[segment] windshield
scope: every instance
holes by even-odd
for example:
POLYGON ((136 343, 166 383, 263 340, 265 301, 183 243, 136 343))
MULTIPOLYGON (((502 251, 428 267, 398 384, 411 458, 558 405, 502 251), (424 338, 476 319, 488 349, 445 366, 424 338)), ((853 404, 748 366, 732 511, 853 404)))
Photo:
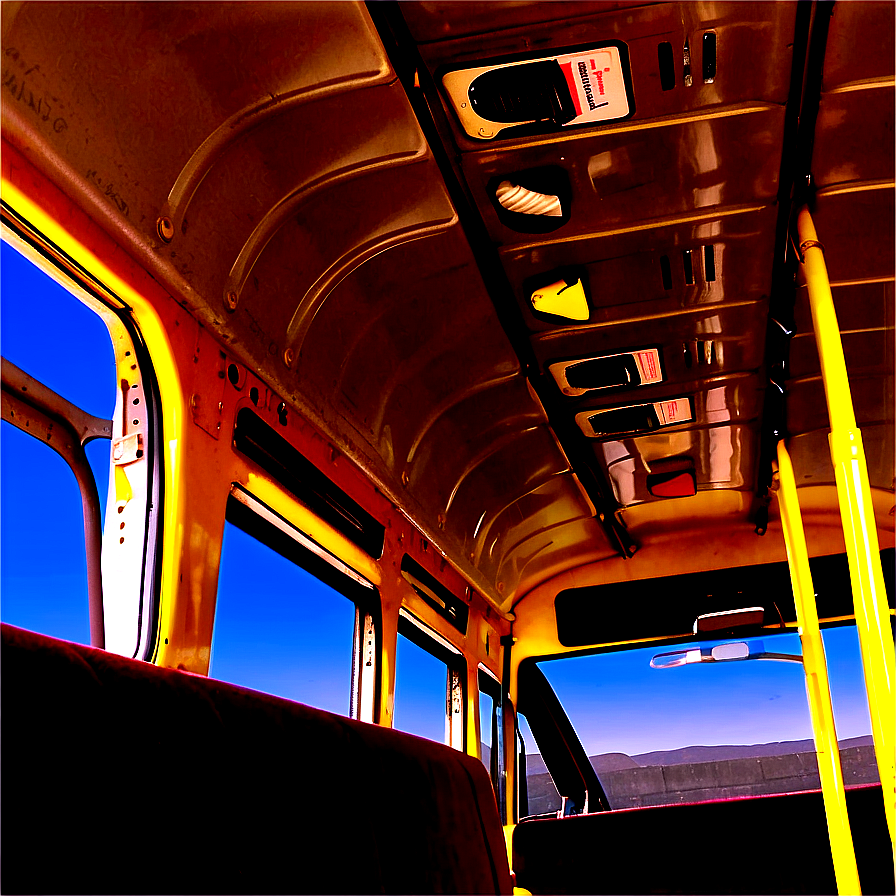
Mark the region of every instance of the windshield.
MULTIPOLYGON (((651 660, 672 647, 655 646, 540 661, 538 665, 559 698, 602 784, 612 809, 788 792, 820 787, 802 665, 799 661, 753 660, 686 664, 671 668, 651 668, 651 660)), ((878 781, 855 627, 845 626, 823 631, 845 783, 849 785, 878 781)), ((520 725, 529 753, 527 764, 530 815, 558 810, 561 801, 524 716, 520 725)), ((797 633, 762 634, 765 652, 798 657, 802 650, 797 633)), ((731 638, 674 645, 675 651, 729 644, 731 638)))

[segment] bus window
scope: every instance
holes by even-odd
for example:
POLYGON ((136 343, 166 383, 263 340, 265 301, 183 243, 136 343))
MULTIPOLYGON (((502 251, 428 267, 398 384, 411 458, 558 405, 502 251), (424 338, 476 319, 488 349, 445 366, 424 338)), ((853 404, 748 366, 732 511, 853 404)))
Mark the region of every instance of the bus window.
POLYGON ((500 685, 494 678, 480 667, 478 674, 479 692, 480 744, 480 756, 487 768, 491 769, 491 758, 492 750, 497 738, 497 724, 498 708, 500 701, 500 685))
MULTIPOLYGON (((105 421, 112 418, 116 401, 115 363, 111 335, 102 318, 5 241, 0 246, 0 324, 4 364, 4 402, 2 432, 2 490, 0 494, 0 583, 2 595, 2 621, 70 641, 90 643, 87 567, 81 491, 70 464, 50 446, 63 435, 58 418, 34 413, 6 391, 25 391, 10 382, 10 375, 30 377, 53 392, 59 400, 105 421)), ((84 470, 89 481, 92 469, 100 515, 104 514, 110 462, 110 432, 86 443, 84 449, 89 467, 84 470)))
POLYGON ((432 740, 444 742, 459 750, 464 750, 463 705, 464 707, 462 657, 450 644, 433 633, 423 630, 420 624, 402 611, 399 623, 396 663, 393 727, 432 740))
MULTIPOLYGON (((734 650, 732 639, 602 652, 548 660, 537 663, 562 704, 613 808, 639 807, 816 789, 820 787, 798 633, 766 634, 737 644, 750 644, 749 661, 732 653, 730 662, 672 662, 690 651, 734 650)), ((854 626, 824 630, 845 784, 873 783, 877 776, 854 626)), ((559 809, 559 795, 540 756, 528 756, 529 812, 536 814, 559 809)))
MULTIPOLYGON (((561 798, 544 761, 538 751, 537 745, 525 715, 517 712, 518 734, 525 748, 526 764, 525 770, 526 814, 520 806, 520 817, 553 813, 561 809, 561 798)), ((520 780, 519 785, 522 790, 523 784, 520 780)))
POLYGON ((371 626, 372 586, 366 588, 338 571, 287 534, 288 524, 279 529, 231 498, 224 532, 209 676, 348 716, 363 716, 354 689, 357 641, 367 636, 371 626))

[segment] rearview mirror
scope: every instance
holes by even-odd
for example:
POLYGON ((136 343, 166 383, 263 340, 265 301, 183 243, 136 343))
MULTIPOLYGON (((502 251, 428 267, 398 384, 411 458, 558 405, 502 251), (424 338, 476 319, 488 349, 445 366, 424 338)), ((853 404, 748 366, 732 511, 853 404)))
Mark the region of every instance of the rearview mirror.
POLYGON ((750 660, 772 660, 802 663, 802 656, 767 652, 761 639, 750 641, 725 643, 706 648, 696 647, 662 653, 654 655, 650 662, 650 667, 658 669, 669 668, 696 663, 708 663, 750 660))

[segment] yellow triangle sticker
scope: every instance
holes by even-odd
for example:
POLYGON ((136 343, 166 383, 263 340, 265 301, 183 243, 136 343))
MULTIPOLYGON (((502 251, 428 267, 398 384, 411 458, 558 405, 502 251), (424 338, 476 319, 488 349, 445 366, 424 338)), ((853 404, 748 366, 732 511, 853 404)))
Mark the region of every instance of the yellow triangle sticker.
POLYGON ((534 310, 540 313, 549 314, 572 320, 584 321, 589 319, 590 314, 583 286, 579 279, 571 285, 562 279, 533 292, 531 302, 534 310))

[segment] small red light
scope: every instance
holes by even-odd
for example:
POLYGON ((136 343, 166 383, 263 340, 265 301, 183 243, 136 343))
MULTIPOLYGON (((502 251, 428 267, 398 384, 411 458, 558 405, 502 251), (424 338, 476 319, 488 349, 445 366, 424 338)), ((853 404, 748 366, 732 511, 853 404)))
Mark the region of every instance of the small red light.
POLYGON ((696 486, 694 473, 689 471, 672 474, 660 474, 656 476, 649 476, 647 484, 651 495, 657 497, 669 497, 692 496, 696 494, 696 486))

